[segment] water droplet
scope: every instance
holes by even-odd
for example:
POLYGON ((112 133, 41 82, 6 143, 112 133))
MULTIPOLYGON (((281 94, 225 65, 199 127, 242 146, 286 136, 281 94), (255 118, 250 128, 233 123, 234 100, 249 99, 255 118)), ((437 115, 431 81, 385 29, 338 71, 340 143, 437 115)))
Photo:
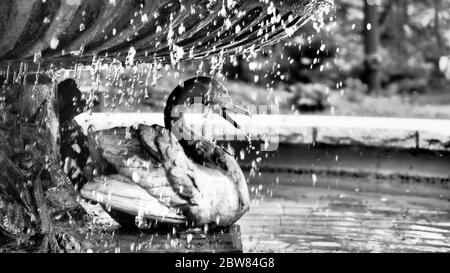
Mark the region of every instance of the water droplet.
POLYGON ((50 42, 50 48, 52 49, 56 49, 58 47, 59 43, 59 39, 55 37, 53 37, 50 42))

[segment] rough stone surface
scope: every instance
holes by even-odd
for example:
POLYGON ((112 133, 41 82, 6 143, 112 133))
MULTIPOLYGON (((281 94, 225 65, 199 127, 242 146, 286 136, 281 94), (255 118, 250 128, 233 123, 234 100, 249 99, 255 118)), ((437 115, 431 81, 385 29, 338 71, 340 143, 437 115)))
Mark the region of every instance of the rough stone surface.
POLYGON ((213 53, 225 52, 234 54, 239 47, 253 45, 257 48, 275 43, 287 35, 286 27, 294 32, 307 21, 327 0, 299 0, 269 1, 251 0, 224 1, 170 0, 155 1, 151 0, 49 0, 45 1, 37 0, 13 0, 0 5, 0 61, 8 61, 28 59, 32 60, 40 56, 47 59, 73 61, 91 61, 93 55, 113 55, 125 60, 131 47, 135 49, 135 58, 160 59, 170 62, 174 59, 202 58, 213 53), (274 7, 284 23, 270 21, 274 7), (241 26, 240 30, 236 30, 237 23, 241 26))

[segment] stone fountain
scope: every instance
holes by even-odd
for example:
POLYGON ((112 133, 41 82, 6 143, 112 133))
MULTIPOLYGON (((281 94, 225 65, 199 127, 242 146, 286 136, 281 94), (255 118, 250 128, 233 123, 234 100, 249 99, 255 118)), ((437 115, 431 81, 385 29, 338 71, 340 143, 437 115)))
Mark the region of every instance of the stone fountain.
POLYGON ((133 0, 129 1, 115 0, 32 0, 28 1, 13 0, 0 3, 0 62, 5 63, 16 61, 31 61, 43 58, 55 63, 62 62, 74 62, 91 61, 93 56, 108 58, 116 58, 124 60, 132 47, 136 60, 147 61, 153 59, 159 59, 167 61, 206 58, 213 54, 239 54, 249 50, 256 50, 278 42, 285 37, 294 33, 324 7, 329 7, 329 2, 322 0, 229 0, 225 1, 219 0, 200 1, 196 0, 133 0))
MULTIPOLYGON (((283 39, 296 33, 300 27, 330 7, 330 2, 322 0, 148 0, 10 0, 0 2, 0 77, 4 85, 0 94, 3 103, 14 101, 13 96, 18 96, 22 102, 19 116, 21 120, 37 122, 41 126, 52 141, 38 156, 46 157, 46 168, 50 169, 59 163, 59 127, 56 110, 58 106, 57 95, 58 83, 70 77, 70 73, 60 74, 61 69, 76 69, 78 65, 121 63, 130 67, 140 63, 158 63, 175 65, 183 61, 216 57, 220 59, 231 55, 252 54, 268 46, 278 43, 283 39), (19 95, 14 90, 22 90, 19 95)), ((30 222, 35 222, 38 227, 36 233, 50 234, 49 239, 56 233, 46 209, 36 209, 45 203, 43 196, 49 196, 39 181, 29 193, 25 186, 20 192, 0 201, 25 207, 22 214, 16 215, 0 210, 2 215, 28 218, 17 222, 20 226, 8 228, 18 233, 30 222), (25 195, 27 200, 12 200, 25 195)), ((24 180, 15 162, 8 159, 24 147, 19 141, 17 148, 5 137, 0 139, 1 156, 0 166, 7 168, 14 167, 14 178, 24 180)), ((57 181, 67 181, 59 170, 50 172, 57 181)), ((56 183, 56 192, 61 191, 58 187, 63 185, 65 195, 72 195, 66 183, 56 183)), ((15 189, 5 187, 0 193, 0 197, 15 189)), ((55 250, 54 244, 49 243, 44 249, 55 250)), ((6 223, 0 223, 0 231, 5 228, 6 223)), ((56 249, 68 251, 66 246, 56 249)), ((232 235, 230 240, 235 242, 236 238, 232 235)), ((236 244, 232 243, 235 251, 238 240, 236 244)), ((22 134, 22 127, 17 131, 22 134)))

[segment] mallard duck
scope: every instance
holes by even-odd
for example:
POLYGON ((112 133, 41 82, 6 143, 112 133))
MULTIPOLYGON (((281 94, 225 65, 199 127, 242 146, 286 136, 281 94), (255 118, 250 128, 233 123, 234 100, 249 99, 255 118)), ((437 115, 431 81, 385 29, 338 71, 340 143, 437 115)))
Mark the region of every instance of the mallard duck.
POLYGON ((164 111, 165 127, 141 125, 131 128, 118 127, 107 130, 95 131, 91 128, 88 133, 90 152, 97 171, 104 175, 92 177, 90 182, 81 189, 81 193, 84 198, 96 201, 111 210, 165 223, 180 224, 186 223, 191 226, 212 226, 227 227, 237 221, 249 208, 249 195, 245 178, 242 171, 233 156, 224 149, 210 141, 189 131, 190 139, 178 139, 173 125, 184 121, 181 113, 174 114, 177 105, 188 106, 198 102, 212 107, 236 127, 240 127, 227 115, 227 111, 238 113, 248 113, 243 109, 233 105, 225 87, 214 79, 203 77, 195 77, 176 87, 169 97, 164 111))

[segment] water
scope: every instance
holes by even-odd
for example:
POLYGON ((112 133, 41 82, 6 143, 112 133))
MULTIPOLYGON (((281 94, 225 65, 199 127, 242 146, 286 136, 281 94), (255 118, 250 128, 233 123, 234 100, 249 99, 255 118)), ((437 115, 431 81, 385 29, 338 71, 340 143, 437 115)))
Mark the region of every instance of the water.
POLYGON ((387 194, 383 193, 340 190, 306 186, 290 185, 278 185, 271 189, 273 195, 257 196, 251 209, 238 223, 241 227, 243 247, 244 252, 450 252, 450 201, 437 198, 387 194))
MULTIPOLYGON (((369 190, 363 187, 359 189, 351 188, 323 186, 324 176, 318 176, 315 187, 309 182, 302 185, 289 183, 286 176, 279 175, 278 182, 269 187, 272 178, 268 175, 263 175, 258 184, 252 183, 252 205, 250 211, 237 223, 240 227, 243 252, 402 252, 450 252, 450 202, 448 198, 433 194, 433 190, 425 189, 433 186, 422 184, 424 194, 418 196, 412 193, 404 193, 382 190, 369 190)), ((182 252, 196 250, 189 244, 192 239, 184 238, 191 235, 172 236, 172 229, 167 229, 156 232, 117 231, 112 235, 101 238, 95 252, 182 252)), ((202 249, 206 251, 226 251, 230 249, 230 237, 226 234, 221 234, 210 244, 199 237, 194 240, 196 244, 210 246, 202 249)), ((357 179, 360 184, 377 182, 357 179)), ((395 181, 390 181, 400 188, 402 184, 395 181)), ((346 184, 346 178, 339 183, 346 184)))

